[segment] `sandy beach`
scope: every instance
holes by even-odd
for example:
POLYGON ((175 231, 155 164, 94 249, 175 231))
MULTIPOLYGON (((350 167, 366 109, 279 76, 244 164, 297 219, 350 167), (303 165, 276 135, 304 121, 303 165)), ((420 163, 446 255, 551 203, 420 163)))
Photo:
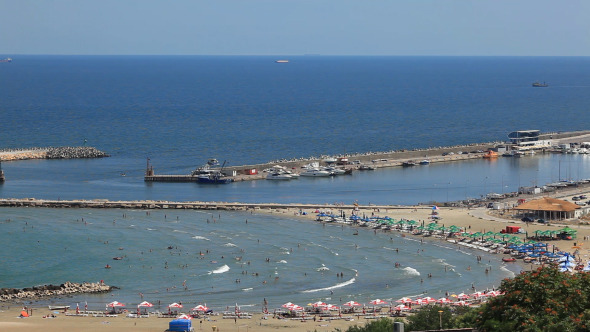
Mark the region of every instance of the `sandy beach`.
MULTIPOLYGON (((56 314, 54 318, 42 318, 52 312, 45 308, 35 308, 31 317, 23 318, 18 317, 22 308, 17 305, 0 307, 0 330, 8 332, 15 331, 23 332, 34 331, 60 332, 65 331, 127 331, 150 332, 162 332, 166 330, 171 319, 154 317, 144 318, 129 318, 122 315, 115 317, 89 317, 67 316, 62 313, 56 314)), ((281 330, 282 331, 310 331, 327 332, 339 328, 345 330, 348 326, 357 325, 364 325, 367 320, 363 318, 348 321, 340 320, 325 321, 277 319, 271 315, 264 319, 262 313, 254 313, 251 319, 240 319, 236 321, 232 319, 223 319, 219 316, 211 316, 209 320, 193 319, 193 327, 195 331, 214 331, 213 326, 218 331, 226 332, 249 331, 257 331, 264 332, 281 330)))

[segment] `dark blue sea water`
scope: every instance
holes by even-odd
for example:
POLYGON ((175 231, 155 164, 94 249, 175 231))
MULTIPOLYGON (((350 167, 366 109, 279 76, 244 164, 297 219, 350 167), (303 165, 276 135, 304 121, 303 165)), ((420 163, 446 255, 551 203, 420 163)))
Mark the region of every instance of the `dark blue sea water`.
MULTIPOLYGON (((143 173, 148 155, 158 174, 186 174, 212 157, 234 165, 257 163, 277 159, 357 152, 382 151, 504 140, 512 130, 566 131, 587 129, 590 117, 590 58, 528 57, 342 57, 304 56, 290 57, 288 64, 276 64, 273 57, 12 56, 14 62, 0 64, 0 149, 39 146, 80 146, 83 142, 111 154, 111 158, 84 160, 34 160, 2 163, 8 180, 0 188, 0 197, 31 197, 55 199, 91 199, 274 202, 407 204, 478 197, 483 193, 514 191, 519 186, 590 177, 588 155, 539 155, 517 159, 475 160, 409 168, 394 168, 327 179, 305 179, 278 183, 260 180, 213 187, 187 183, 143 183, 143 173), (548 81, 549 88, 531 88, 532 81, 548 81)), ((186 210, 174 214, 180 219, 164 219, 159 211, 147 217, 144 211, 128 211, 125 219, 118 210, 91 211, 81 210, 1 209, 0 239, 16 250, 0 254, 0 287, 23 287, 38 283, 105 279, 122 287, 119 300, 140 302, 136 295, 141 291, 150 294, 148 300, 208 302, 217 305, 231 305, 236 298, 243 303, 259 303, 265 296, 276 302, 347 299, 394 298, 421 293, 467 290, 472 282, 487 288, 511 273, 497 268, 488 276, 478 268, 465 275, 470 253, 425 245, 418 247, 408 238, 393 238, 366 231, 351 239, 350 230, 294 220, 239 213, 225 213, 220 224, 206 224, 209 214, 186 210), (241 276, 245 267, 233 258, 240 255, 248 256, 254 269, 273 283, 263 288, 260 278, 241 276), (126 262, 107 272, 101 267, 119 253, 118 247, 125 247, 126 262), (210 248, 216 255, 200 261, 194 254, 210 248), (418 276, 430 272, 438 276, 422 286, 418 276), (401 257, 391 257, 393 245, 409 250, 401 257), (390 262, 400 261, 409 269, 393 272, 390 262), (445 264, 458 267, 452 274, 439 273, 445 264), (176 257, 164 248, 172 244, 179 247, 176 257), (324 264, 332 270, 325 276, 317 270, 324 264), (344 280, 333 277, 338 269, 346 273, 344 280), (425 254, 413 255, 417 248, 426 248, 425 254), (177 290, 186 279, 188 291, 177 290), (267 266, 263 258, 271 256, 273 263, 267 266), (81 216, 91 222, 86 226, 79 221, 81 216), (267 239, 262 249, 255 240, 267 239), (168 260, 172 268, 164 270, 163 263, 168 260), (309 278, 301 274, 309 268, 309 278)), ((102 304, 113 297, 97 297, 75 299, 102 304)))
POLYGON ((113 157, 101 160, 33 161, 3 164, 9 180, 0 190, 1 197, 85 198, 305 202, 359 201, 389 204, 402 204, 472 197, 491 191, 514 191, 518 185, 541 184, 559 179, 558 162, 580 178, 589 177, 582 158, 550 157, 549 163, 538 157, 532 161, 501 161, 491 166, 481 160, 460 165, 433 165, 427 170, 391 170, 346 178, 292 183, 242 183, 220 188, 206 188, 192 184, 144 184, 141 180, 148 155, 158 174, 186 174, 210 158, 225 160, 231 165, 249 164, 285 158, 459 144, 486 141, 505 140, 507 132, 520 129, 539 129, 543 131, 565 131, 585 129, 590 121, 590 57, 341 57, 303 56, 291 57, 288 64, 276 64, 273 57, 125 56, 13 56, 14 62, 0 64, 0 113, 0 148, 40 146, 91 145, 109 153, 113 157), (531 88, 531 81, 548 81, 549 88, 531 88))

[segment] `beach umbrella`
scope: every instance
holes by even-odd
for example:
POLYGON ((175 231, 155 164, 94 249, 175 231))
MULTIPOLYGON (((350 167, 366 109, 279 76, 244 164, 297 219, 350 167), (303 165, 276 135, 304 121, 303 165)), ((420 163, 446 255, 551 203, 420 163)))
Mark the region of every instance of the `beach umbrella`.
POLYGON ((107 303, 107 307, 113 308, 116 307, 121 307, 125 306, 124 304, 117 301, 114 301, 112 302, 108 304, 107 303))
POLYGON ((185 319, 190 320, 193 318, 190 316, 185 314, 182 314, 176 318, 179 319, 185 319))
POLYGON ((473 296, 475 298, 484 297, 486 296, 483 292, 480 291, 476 292, 470 295, 473 296))
POLYGON ((464 293, 459 293, 461 294, 457 295, 457 298, 460 300, 464 300, 469 299, 469 295, 468 295, 464 293))
POLYGON ((355 301, 349 301, 342 305, 352 307, 358 306, 361 306, 361 304, 355 301))
POLYGON ((432 208, 432 210, 438 210, 439 209, 435 204, 432 208))
POLYGON ((181 308, 184 306, 178 303, 173 303, 167 306, 170 308, 181 308))
POLYGON ((400 299, 395 302, 400 303, 406 304, 411 303, 412 303, 412 299, 408 297, 404 297, 400 299))
POLYGON ((312 304, 311 304, 314 308, 323 307, 327 305, 327 304, 321 301, 318 301, 316 302, 312 304))
POLYGON ((396 311, 402 311, 409 310, 411 309, 403 304, 399 304, 401 305, 398 305, 392 308, 396 311))
POLYGON ((293 306, 294 304, 290 302, 288 302, 282 305, 283 308, 287 308, 287 309, 293 306))
POLYGON ((139 304, 138 303, 138 308, 141 307, 153 307, 153 304, 146 301, 143 302, 139 304))
POLYGON ((432 303, 436 302, 436 299, 435 299, 431 297, 426 297, 422 298, 422 300, 427 302, 428 303, 432 303))
POLYGON ((502 294, 500 291, 490 291, 486 293, 486 296, 489 297, 494 297, 498 296, 502 294))
POLYGON ((436 299, 436 303, 443 304, 449 304, 453 302, 450 299, 446 298, 441 298, 437 300, 436 299))
POLYGON ((468 303, 464 301, 456 301, 458 302, 454 302, 453 305, 460 306, 469 306, 469 303, 468 303))
POLYGON ((298 305, 294 305, 290 307, 289 310, 294 311, 303 311, 304 309, 304 308, 298 305))
POLYGON ((204 305, 197 305, 196 307, 192 308, 192 311, 200 311, 205 312, 209 310, 209 308, 204 305))
POLYGON ((413 225, 417 224, 417 221, 413 220, 409 220, 411 221, 408 221, 405 223, 409 225, 413 225))
POLYGON ((412 304, 421 305, 426 305, 430 303, 428 301, 421 298, 419 298, 417 299, 416 300, 412 302, 412 304))
POLYGON ((339 307, 335 305, 331 304, 327 304, 326 306, 322 307, 324 310, 339 310, 339 307))
POLYGON ((369 303, 373 305, 385 305, 389 303, 385 301, 380 299, 376 299, 369 302, 369 303))

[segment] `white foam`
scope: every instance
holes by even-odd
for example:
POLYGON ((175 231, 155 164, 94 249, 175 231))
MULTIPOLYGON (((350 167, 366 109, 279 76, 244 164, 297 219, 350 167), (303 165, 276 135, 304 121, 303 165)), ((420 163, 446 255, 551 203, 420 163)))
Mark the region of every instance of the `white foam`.
POLYGON ((307 290, 301 291, 304 293, 310 293, 324 291, 335 289, 343 287, 350 285, 354 283, 356 279, 354 278, 351 279, 345 282, 337 284, 336 285, 324 288, 307 290))
POLYGON ((414 276, 419 276, 421 275, 420 272, 415 269, 411 267, 406 267, 401 270, 404 270, 406 274, 414 276))
POLYGON ((331 270, 329 268, 324 265, 326 264, 321 264, 323 265, 315 270, 319 272, 322 271, 327 271, 331 270))
POLYGON ((231 269, 230 268, 228 265, 224 265, 212 271, 209 271, 208 275, 209 274, 218 274, 227 272, 231 269))
POLYGON ((156 229, 147 228, 146 230, 149 231, 155 231, 156 229))
POLYGON ((222 246, 229 247, 236 247, 238 246, 232 243, 227 243, 222 246))
POLYGON ((195 239, 200 240, 210 241, 211 240, 207 238, 202 236, 194 236, 191 238, 195 239))
POLYGON ((287 264, 287 261, 283 260, 281 260, 276 263, 284 264, 287 264))
POLYGON ((242 289, 242 291, 251 291, 254 289, 252 288, 246 288, 242 289))
POLYGON ((187 231, 179 230, 173 230, 173 232, 185 233, 189 233, 187 231))

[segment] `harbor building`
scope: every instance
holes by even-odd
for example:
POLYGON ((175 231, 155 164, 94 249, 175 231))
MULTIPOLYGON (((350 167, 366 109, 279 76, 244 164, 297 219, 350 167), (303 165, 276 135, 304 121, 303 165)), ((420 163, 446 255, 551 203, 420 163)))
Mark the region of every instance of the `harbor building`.
MULTIPOLYGON (((516 145, 517 148, 521 149, 540 148, 551 147, 552 143, 550 139, 540 139, 543 138, 548 138, 546 137, 542 137, 540 130, 523 130, 519 131, 515 131, 508 134, 509 139, 512 144, 516 145)), ((549 138, 553 138, 550 135, 549 138)))

